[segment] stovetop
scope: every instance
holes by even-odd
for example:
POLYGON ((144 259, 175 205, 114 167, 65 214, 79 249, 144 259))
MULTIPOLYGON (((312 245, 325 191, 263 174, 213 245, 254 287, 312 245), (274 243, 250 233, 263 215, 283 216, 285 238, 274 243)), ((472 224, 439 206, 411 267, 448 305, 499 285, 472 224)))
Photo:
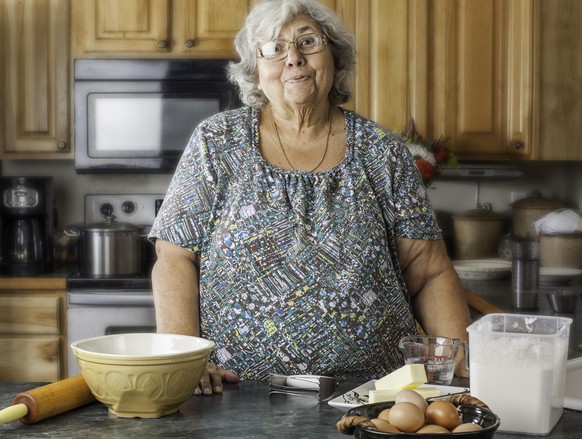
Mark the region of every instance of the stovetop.
POLYGON ((118 291, 147 290, 151 291, 152 287, 150 272, 146 272, 133 275, 119 275, 103 277, 93 277, 75 272, 70 275, 67 279, 67 291, 109 291, 113 290, 118 291))

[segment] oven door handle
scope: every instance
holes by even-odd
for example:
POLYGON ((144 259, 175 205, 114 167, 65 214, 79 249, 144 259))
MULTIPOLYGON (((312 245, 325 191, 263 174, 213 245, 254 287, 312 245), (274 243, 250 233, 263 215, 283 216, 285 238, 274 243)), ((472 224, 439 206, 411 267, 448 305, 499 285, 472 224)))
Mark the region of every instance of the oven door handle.
POLYGON ((154 306, 153 294, 145 292, 142 294, 117 292, 119 293, 82 293, 68 292, 68 305, 71 306, 83 305, 104 306, 154 306))

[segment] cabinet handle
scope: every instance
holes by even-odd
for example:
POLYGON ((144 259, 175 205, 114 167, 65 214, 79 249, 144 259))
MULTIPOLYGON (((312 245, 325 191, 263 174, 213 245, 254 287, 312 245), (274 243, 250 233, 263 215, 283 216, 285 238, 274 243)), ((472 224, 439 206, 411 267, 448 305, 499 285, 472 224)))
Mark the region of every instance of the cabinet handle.
POLYGON ((194 45, 194 40, 190 39, 187 39, 185 42, 185 46, 188 48, 192 48, 194 45))
POLYGON ((60 150, 65 150, 67 148, 67 144, 66 142, 62 140, 57 143, 57 148, 60 150))
POLYGON ((525 148, 525 143, 521 141, 519 141, 515 143, 515 145, 516 149, 520 150, 525 148))
POLYGON ((159 40, 157 44, 158 46, 158 48, 163 49, 167 47, 167 41, 163 40, 159 40))

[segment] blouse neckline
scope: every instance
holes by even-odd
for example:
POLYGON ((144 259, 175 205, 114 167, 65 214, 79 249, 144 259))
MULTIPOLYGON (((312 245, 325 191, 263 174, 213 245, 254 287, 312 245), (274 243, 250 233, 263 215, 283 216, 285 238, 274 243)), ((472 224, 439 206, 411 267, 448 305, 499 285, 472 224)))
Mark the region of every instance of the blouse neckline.
POLYGON ((344 117, 346 140, 346 150, 343 158, 337 165, 327 170, 319 172, 315 171, 295 170, 283 169, 267 161, 262 154, 260 150, 260 135, 259 130, 261 109, 258 107, 252 107, 251 119, 252 141, 251 148, 256 162, 260 164, 271 171, 284 176, 302 176, 315 177, 330 176, 343 170, 351 160, 353 156, 353 132, 352 119, 349 112, 342 107, 338 106, 344 117))

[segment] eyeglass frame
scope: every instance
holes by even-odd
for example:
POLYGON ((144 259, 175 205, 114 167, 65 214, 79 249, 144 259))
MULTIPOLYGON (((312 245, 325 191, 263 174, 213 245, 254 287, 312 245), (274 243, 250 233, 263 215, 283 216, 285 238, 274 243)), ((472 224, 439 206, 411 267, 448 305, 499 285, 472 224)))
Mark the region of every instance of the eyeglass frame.
POLYGON ((310 32, 299 36, 294 40, 291 41, 282 39, 277 39, 266 42, 257 48, 257 53, 258 57, 265 60, 269 62, 280 61, 287 57, 289 53, 289 45, 293 45, 302 55, 310 55, 314 54, 321 53, 329 43, 329 39, 326 34, 314 32, 310 32), (297 46, 297 40, 305 37, 311 35, 316 35, 322 37, 322 42, 321 49, 316 52, 306 53, 308 54, 302 53, 301 48, 297 46), (276 42, 281 41, 286 43, 286 50, 284 54, 279 58, 266 58, 262 53, 262 47, 267 44, 272 42, 276 42))

